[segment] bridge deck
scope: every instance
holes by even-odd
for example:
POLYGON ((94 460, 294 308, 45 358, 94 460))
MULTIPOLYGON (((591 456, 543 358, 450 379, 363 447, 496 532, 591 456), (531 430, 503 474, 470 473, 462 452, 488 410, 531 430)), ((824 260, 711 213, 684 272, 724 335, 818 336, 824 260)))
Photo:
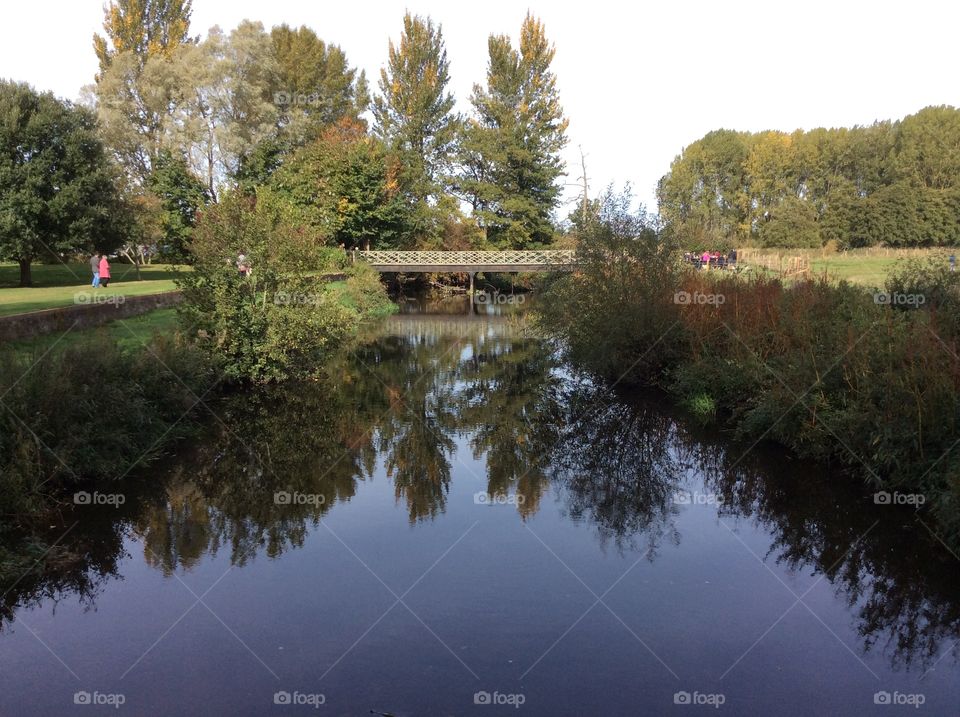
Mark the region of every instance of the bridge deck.
POLYGON ((410 251, 376 250, 355 252, 355 260, 362 260, 381 272, 424 272, 428 273, 493 272, 543 272, 572 270, 575 265, 575 252, 571 250, 517 250, 495 251, 410 251))

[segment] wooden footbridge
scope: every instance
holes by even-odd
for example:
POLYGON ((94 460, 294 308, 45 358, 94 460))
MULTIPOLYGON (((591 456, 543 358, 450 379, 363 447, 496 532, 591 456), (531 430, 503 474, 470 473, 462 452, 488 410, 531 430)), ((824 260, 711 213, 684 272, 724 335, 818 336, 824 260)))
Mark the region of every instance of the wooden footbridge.
POLYGON ((468 273, 472 276, 477 273, 541 272, 568 271, 574 269, 576 262, 574 250, 515 250, 493 251, 448 251, 354 250, 353 257, 354 262, 363 261, 380 272, 419 273, 468 273))

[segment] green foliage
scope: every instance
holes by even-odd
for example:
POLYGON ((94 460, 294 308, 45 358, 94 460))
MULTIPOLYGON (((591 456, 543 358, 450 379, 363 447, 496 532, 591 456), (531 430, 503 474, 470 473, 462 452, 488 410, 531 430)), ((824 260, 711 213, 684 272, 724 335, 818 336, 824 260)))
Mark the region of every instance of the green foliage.
POLYGON ((89 111, 58 99, 49 93, 40 94, 25 84, 0 81, 0 258, 16 260, 21 266, 21 285, 30 286, 30 263, 44 253, 61 253, 87 250, 95 245, 103 249, 114 249, 122 240, 124 228, 116 215, 119 205, 114 174, 97 134, 95 119, 89 111))
POLYGON ((656 383, 675 392, 688 406, 713 407, 747 440, 773 439, 801 455, 840 463, 878 488, 923 493, 941 531, 960 545, 960 520, 956 508, 960 495, 960 462, 950 457, 960 422, 960 369, 955 358, 960 335, 960 281, 944 257, 904 263, 892 276, 886 289, 893 294, 924 296, 922 305, 880 301, 873 293, 844 283, 808 282, 787 288, 778 282, 760 277, 749 281, 723 272, 699 272, 657 261, 654 239, 629 242, 630 250, 595 253, 595 246, 617 246, 616 237, 635 233, 621 231, 604 216, 622 216, 621 203, 604 198, 599 233, 587 231, 580 241, 585 262, 578 273, 557 280, 537 309, 546 331, 560 339, 579 366, 617 381, 656 383))
POLYGON ((658 191, 660 213, 666 225, 688 247, 706 245, 712 247, 725 240, 735 243, 755 241, 765 246, 799 247, 816 245, 811 218, 819 224, 820 240, 835 242, 840 248, 881 245, 901 247, 952 245, 960 240, 960 110, 950 107, 929 107, 899 122, 880 122, 864 127, 783 132, 740 133, 723 130, 710 133, 684 149, 661 180, 658 191))
POLYGON ((270 185, 297 209, 303 222, 321 235, 328 244, 342 245, 347 249, 368 247, 387 248, 400 248, 408 241, 411 207, 398 189, 386 150, 381 141, 367 135, 360 123, 344 121, 327 130, 313 143, 297 151, 271 180, 270 185))
POLYGON ((186 332, 222 366, 223 375, 230 380, 274 381, 315 374, 324 358, 355 333, 373 305, 367 294, 383 291, 378 282, 373 286, 368 275, 355 274, 353 285, 365 287, 363 291, 352 290, 356 305, 351 307, 316 274, 323 269, 324 252, 317 233, 299 224, 294 209, 270 190, 262 187, 252 199, 235 193, 203 213, 193 240, 194 270, 183 275, 179 282, 185 296, 179 310, 186 332), (241 253, 253 271, 245 277, 237 269, 241 253))
POLYGON ((182 44, 191 42, 188 34, 192 9, 192 0, 112 0, 104 8, 104 29, 107 37, 94 34, 94 48, 102 72, 108 68, 117 53, 127 51, 135 54, 144 60, 150 55, 168 55, 182 44))
POLYGON ((91 337, 69 343, 65 350, 44 350, 33 355, 4 350, 0 354, 0 388, 6 405, 17 408, 0 413, 0 475, 3 481, 0 496, 0 514, 26 516, 49 505, 50 498, 92 479, 121 479, 131 470, 154 459, 167 444, 191 431, 192 420, 186 415, 217 381, 216 373, 200 353, 177 338, 155 337, 134 352, 123 352, 105 332, 92 332, 91 337))
POLYGON ((184 160, 169 153, 162 153, 152 170, 148 186, 150 190, 160 201, 162 211, 161 224, 163 246, 160 252, 166 257, 181 259, 186 257, 195 224, 198 211, 211 200, 204 185, 192 173, 184 160))
POLYGON ((422 204, 439 193, 442 181, 449 168, 451 151, 459 122, 453 111, 455 100, 447 88, 449 81, 449 65, 441 28, 430 19, 408 14, 404 15, 403 30, 398 46, 390 42, 387 66, 382 69, 379 84, 380 94, 373 99, 372 109, 375 121, 374 132, 399 158, 404 169, 404 187, 418 203, 422 204))
POLYGON ((807 203, 794 197, 788 197, 772 209, 768 218, 760 227, 759 236, 762 245, 766 247, 777 247, 800 248, 821 246, 821 238, 815 209, 807 203))
POLYGON ((486 88, 475 85, 471 100, 476 116, 467 123, 458 144, 458 160, 462 169, 457 183, 459 192, 469 201, 491 244, 504 248, 526 248, 551 243, 554 233, 551 216, 561 193, 557 181, 565 169, 559 153, 566 144, 567 120, 563 117, 555 76, 549 69, 556 51, 546 38, 543 24, 528 13, 521 28, 519 50, 514 49, 507 35, 491 35, 488 42, 489 57, 486 88))
POLYGON ((289 123, 294 112, 302 112, 313 126, 320 127, 338 122, 343 119, 356 119, 367 109, 369 98, 365 73, 349 66, 346 55, 339 46, 325 43, 307 26, 294 29, 285 24, 272 28, 270 35, 279 71, 273 90, 275 100, 281 100, 282 122, 289 123))
POLYGON ((660 237, 643 211, 634 212, 629 188, 618 194, 609 187, 600 201, 598 212, 590 216, 578 239, 577 252, 579 271, 555 279, 537 306, 540 322, 552 335, 561 337, 572 359, 603 376, 655 383, 661 370, 675 360, 679 335, 674 331, 679 307, 672 303, 681 270, 676 246, 660 237))

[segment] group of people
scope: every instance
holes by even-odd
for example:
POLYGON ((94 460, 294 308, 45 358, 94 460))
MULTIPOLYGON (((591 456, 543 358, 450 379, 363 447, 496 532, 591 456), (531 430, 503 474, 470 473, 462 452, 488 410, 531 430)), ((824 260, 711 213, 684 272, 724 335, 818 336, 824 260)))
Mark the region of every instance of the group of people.
POLYGON ((107 257, 101 252, 95 252, 89 260, 93 278, 91 286, 94 288, 101 287, 107 288, 111 278, 110 267, 107 257))
POLYGON ((737 253, 736 249, 731 249, 729 253, 725 254, 717 251, 705 251, 701 253, 689 252, 685 252, 684 257, 684 261, 694 265, 699 269, 708 268, 726 268, 736 266, 737 260, 737 253))

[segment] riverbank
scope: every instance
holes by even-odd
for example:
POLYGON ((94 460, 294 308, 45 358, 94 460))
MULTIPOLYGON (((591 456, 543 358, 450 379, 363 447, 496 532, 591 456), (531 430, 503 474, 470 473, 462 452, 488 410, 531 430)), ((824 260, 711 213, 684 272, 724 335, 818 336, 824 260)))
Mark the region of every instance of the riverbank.
MULTIPOLYGON (((28 527, 51 510, 69 502, 79 486, 95 488, 120 481, 165 453, 172 444, 194 432, 198 417, 229 385, 246 383, 243 379, 229 376, 224 369, 227 359, 208 338, 182 329, 170 307, 134 318, 118 319, 97 329, 77 329, 5 344, 0 353, 0 449, 0 532, 28 527)), ((376 282, 351 276, 346 281, 322 283, 314 292, 323 297, 320 304, 301 307, 304 313, 324 314, 316 320, 337 327, 336 342, 324 346, 328 353, 357 336, 361 327, 384 314, 391 305, 376 282)), ((270 305, 286 306, 295 299, 271 296, 270 305)), ((245 299, 258 307, 267 297, 252 293, 245 299)))
POLYGON ((853 478, 866 481, 872 489, 918 508, 945 543, 960 545, 960 457, 953 452, 960 415, 960 362, 958 358, 960 283, 946 266, 921 261, 895 271, 881 295, 849 284, 816 280, 789 286, 761 276, 749 280, 681 267, 675 250, 652 229, 620 215, 597 227, 577 252, 583 263, 579 274, 555 279, 538 305, 541 327, 560 341, 575 364, 617 383, 662 386, 706 421, 721 425, 754 444, 773 440, 798 455, 842 467, 853 478))

